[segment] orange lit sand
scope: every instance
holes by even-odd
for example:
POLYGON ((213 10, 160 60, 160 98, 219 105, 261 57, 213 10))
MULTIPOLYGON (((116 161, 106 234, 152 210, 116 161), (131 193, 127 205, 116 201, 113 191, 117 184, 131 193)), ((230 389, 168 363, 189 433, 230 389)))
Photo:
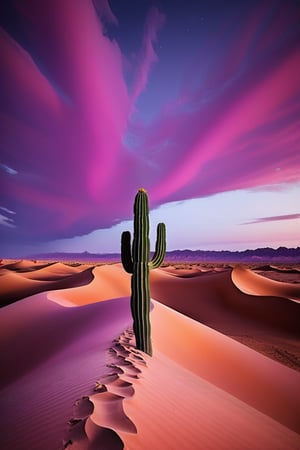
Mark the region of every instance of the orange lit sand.
POLYGON ((300 304, 287 298, 300 299, 300 286, 272 282, 242 267, 218 272, 176 272, 160 269, 151 272, 151 292, 154 299, 151 319, 154 354, 152 358, 134 350, 129 303, 130 276, 118 265, 72 267, 60 263, 43 266, 24 261, 10 268, 7 261, 0 269, 2 302, 20 297, 22 292, 32 296, 15 302, 0 310, 2 373, 0 399, 4 413, 0 438, 1 447, 9 450, 69 448, 82 450, 96 448, 138 450, 179 449, 300 449, 300 372, 288 367, 288 358, 283 359, 284 365, 257 352, 237 341, 248 337, 254 346, 265 340, 267 346, 282 349, 295 357, 290 363, 297 369, 300 304), (76 420, 71 427, 65 422, 72 417, 76 420), (93 393, 93 385, 99 390, 93 393))

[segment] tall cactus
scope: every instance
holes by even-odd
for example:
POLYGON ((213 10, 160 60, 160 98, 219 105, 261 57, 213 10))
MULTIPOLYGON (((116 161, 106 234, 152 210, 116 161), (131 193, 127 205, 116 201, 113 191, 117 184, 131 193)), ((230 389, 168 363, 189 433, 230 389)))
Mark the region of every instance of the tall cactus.
POLYGON ((149 262, 150 251, 149 230, 149 217, 148 198, 146 190, 141 188, 136 195, 134 205, 134 233, 131 252, 131 235, 129 231, 122 232, 121 241, 121 258, 124 269, 128 272, 132 274, 131 281, 131 308, 133 319, 133 329, 136 339, 136 347, 151 356, 152 354, 151 336, 150 315, 150 299, 149 276, 149 269, 154 269, 160 266, 165 256, 166 246, 166 229, 164 223, 159 223, 157 227, 157 237, 154 255, 149 262))

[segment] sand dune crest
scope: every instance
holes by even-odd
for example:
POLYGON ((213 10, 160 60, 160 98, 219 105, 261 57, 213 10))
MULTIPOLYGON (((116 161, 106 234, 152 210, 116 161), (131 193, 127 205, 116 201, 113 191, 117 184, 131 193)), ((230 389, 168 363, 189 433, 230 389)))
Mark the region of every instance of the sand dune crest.
POLYGON ((52 292, 48 297, 53 301, 66 305, 72 306, 77 305, 77 306, 89 303, 94 303, 115 298, 124 297, 130 295, 130 275, 124 271, 121 266, 116 264, 114 265, 109 265, 96 267, 92 270, 94 277, 90 283, 78 288, 70 288, 63 291, 52 292))
POLYGON ((258 274, 242 266, 236 266, 233 270, 231 275, 233 283, 243 292, 247 294, 261 296, 271 296, 287 298, 298 301, 300 301, 300 286, 295 285, 291 283, 285 283, 269 279, 258 274))
POLYGON ((76 268, 65 265, 61 263, 57 263, 33 270, 29 270, 32 266, 28 264, 22 264, 21 268, 27 268, 24 270, 15 272, 14 269, 0 268, 1 289, 0 292, 0 306, 6 306, 23 298, 28 297, 41 292, 59 289, 67 289, 71 286, 75 289, 81 286, 88 284, 93 280, 94 276, 92 272, 92 267, 82 267, 76 268))
MULTIPOLYGON (((126 360, 127 356, 131 356, 129 351, 125 356, 113 352, 116 365, 108 364, 110 368, 120 369, 100 378, 96 383, 95 391, 99 391, 99 393, 85 397, 77 401, 75 406, 80 407, 79 414, 76 410, 70 422, 70 428, 68 434, 65 439, 65 443, 73 444, 75 442, 76 448, 82 449, 81 441, 84 440, 85 444, 91 449, 95 443, 95 436, 100 449, 106 445, 112 448, 117 435, 121 432, 132 433, 138 433, 134 424, 126 414, 123 407, 123 403, 124 399, 134 396, 134 389, 132 383, 126 380, 127 377, 131 378, 133 363, 126 360), (102 433, 105 430, 110 430, 113 434, 102 433), (78 424, 77 418, 82 419, 81 425, 78 424), (80 425, 81 432, 79 435, 77 430, 80 425)), ((126 330, 113 345, 109 350, 120 348, 129 343, 132 338, 132 331, 126 330)), ((122 441, 117 441, 117 448, 123 448, 122 441)), ((135 379, 138 379, 138 373, 142 373, 139 369, 134 375, 135 379)))
POLYGON ((205 379, 257 409, 294 430, 300 433, 300 424, 298 420, 300 413, 300 393, 297 387, 300 383, 300 373, 290 369, 215 331, 155 301, 155 306, 152 312, 152 325, 153 341, 156 349, 175 361, 180 361, 180 365, 205 379), (170 334, 170 330, 176 331, 170 334))

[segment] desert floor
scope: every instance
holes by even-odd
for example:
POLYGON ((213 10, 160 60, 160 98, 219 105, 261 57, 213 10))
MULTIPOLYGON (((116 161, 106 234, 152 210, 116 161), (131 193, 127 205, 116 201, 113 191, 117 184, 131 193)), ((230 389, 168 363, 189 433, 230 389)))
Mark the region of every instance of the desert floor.
POLYGON ((130 308, 130 277, 119 264, 2 260, 0 267, 0 332, 1 378, 0 393, 1 415, 0 449, 8 450, 97 450, 179 450, 239 450, 254 449, 297 450, 300 446, 300 267, 279 265, 169 264, 150 272, 153 357, 135 349, 130 308))

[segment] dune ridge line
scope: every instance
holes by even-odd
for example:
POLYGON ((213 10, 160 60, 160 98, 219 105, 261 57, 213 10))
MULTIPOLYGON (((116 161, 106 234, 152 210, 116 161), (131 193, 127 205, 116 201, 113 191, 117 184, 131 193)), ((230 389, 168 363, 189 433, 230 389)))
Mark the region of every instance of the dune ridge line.
POLYGON ((80 449, 82 444, 94 447, 99 446, 108 450, 118 450, 124 448, 124 444, 117 432, 122 431, 128 433, 137 433, 136 426, 126 414, 123 407, 123 401, 127 398, 134 396, 135 392, 134 387, 134 383, 140 378, 143 368, 147 367, 147 355, 135 348, 135 340, 132 328, 127 328, 119 337, 113 341, 113 345, 107 350, 113 359, 113 363, 106 364, 112 371, 96 380, 94 390, 96 393, 91 395, 82 397, 75 402, 74 407, 74 414, 69 423, 69 429, 63 441, 63 449, 71 447, 80 449))

